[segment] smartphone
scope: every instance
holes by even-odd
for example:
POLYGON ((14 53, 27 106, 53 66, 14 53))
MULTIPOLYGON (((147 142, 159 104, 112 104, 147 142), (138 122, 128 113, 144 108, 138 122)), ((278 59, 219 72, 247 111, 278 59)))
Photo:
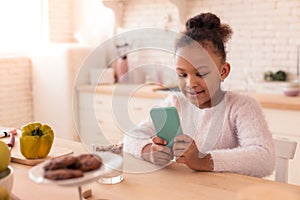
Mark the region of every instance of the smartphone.
POLYGON ((174 107, 159 107, 155 108, 150 109, 150 115, 155 129, 158 136, 162 138, 167 141, 167 145, 168 147, 172 148, 174 141, 173 141, 176 136, 182 134, 182 130, 177 109, 174 107))

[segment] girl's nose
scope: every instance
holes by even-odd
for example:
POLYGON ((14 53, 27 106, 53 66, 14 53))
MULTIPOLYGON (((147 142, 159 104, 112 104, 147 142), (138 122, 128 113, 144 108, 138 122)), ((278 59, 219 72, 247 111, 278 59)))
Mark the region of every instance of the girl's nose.
POLYGON ((191 76, 189 78, 188 76, 187 82, 187 86, 191 87, 195 87, 199 85, 199 80, 198 82, 197 77, 191 76))

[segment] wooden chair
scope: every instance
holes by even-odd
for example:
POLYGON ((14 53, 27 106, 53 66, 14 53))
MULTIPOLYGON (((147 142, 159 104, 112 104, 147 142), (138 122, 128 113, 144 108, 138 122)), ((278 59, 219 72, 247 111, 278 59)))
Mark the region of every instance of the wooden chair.
POLYGON ((284 138, 274 138, 275 152, 276 157, 275 174, 275 181, 277 181, 287 183, 288 181, 288 175, 289 159, 293 159, 294 157, 297 145, 297 142, 284 138))

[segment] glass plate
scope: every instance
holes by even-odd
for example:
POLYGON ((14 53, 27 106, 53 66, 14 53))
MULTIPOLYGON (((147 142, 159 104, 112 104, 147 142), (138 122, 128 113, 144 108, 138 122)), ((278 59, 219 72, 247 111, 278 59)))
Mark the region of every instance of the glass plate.
POLYGON ((101 176, 105 176, 106 174, 111 173, 112 169, 108 166, 114 166, 118 165, 123 161, 118 158, 119 157, 112 154, 109 156, 105 157, 105 159, 103 159, 103 163, 101 167, 98 169, 89 172, 85 172, 83 177, 67 179, 65 180, 52 180, 44 178, 44 168, 43 170, 44 165, 51 161, 49 161, 49 160, 39 164, 29 170, 29 178, 33 181, 37 183, 48 184, 53 184, 63 186, 80 186, 87 183, 94 181, 95 181, 101 177, 101 176))

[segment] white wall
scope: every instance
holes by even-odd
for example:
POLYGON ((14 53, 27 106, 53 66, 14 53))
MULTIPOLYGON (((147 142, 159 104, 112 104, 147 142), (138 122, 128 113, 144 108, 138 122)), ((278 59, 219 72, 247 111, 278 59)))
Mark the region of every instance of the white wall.
POLYGON ((78 41, 82 43, 93 44, 101 42, 106 39, 113 36, 114 20, 114 16, 113 12, 109 9, 103 6, 102 2, 98 0, 74 0, 73 3, 73 28, 74 36, 78 41))
MULTIPOLYGON (((33 98, 34 120, 43 123, 49 124, 54 130, 56 137, 75 140, 78 140, 76 125, 74 120, 73 101, 73 93, 76 88, 74 84, 78 72, 82 66, 85 59, 91 50, 91 46, 75 45, 51 45, 46 47, 45 47, 32 55, 32 70, 33 76, 32 80, 33 94, 33 98)), ((88 74, 86 78, 88 81, 88 74)))

